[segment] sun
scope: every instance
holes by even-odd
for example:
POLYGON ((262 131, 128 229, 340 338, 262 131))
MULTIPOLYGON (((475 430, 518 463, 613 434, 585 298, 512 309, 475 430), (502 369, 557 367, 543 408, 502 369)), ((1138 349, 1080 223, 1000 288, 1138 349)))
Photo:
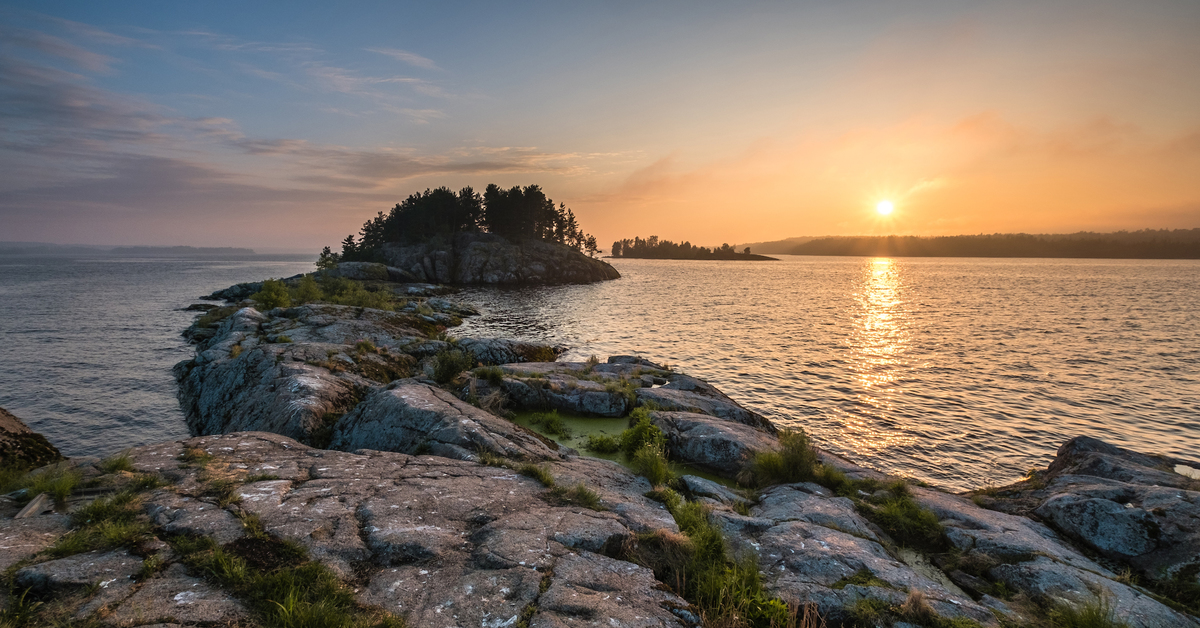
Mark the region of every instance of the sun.
POLYGON ((876 211, 881 215, 886 216, 892 213, 894 209, 893 203, 889 200, 880 200, 876 206, 876 211))

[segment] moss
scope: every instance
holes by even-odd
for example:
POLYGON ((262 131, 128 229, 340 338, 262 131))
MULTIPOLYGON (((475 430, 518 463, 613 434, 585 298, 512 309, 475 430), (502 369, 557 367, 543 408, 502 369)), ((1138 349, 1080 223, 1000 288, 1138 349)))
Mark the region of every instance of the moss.
POLYGON ((893 588, 891 584, 875 576, 871 570, 864 567, 854 574, 839 580, 830 586, 830 588, 839 590, 844 588, 848 585, 875 587, 893 588))
POLYGON ((211 310, 203 314, 195 321, 194 326, 198 328, 209 328, 216 327, 227 318, 236 312, 239 308, 235 306, 223 306, 211 310))
POLYGON ((877 505, 859 501, 859 511, 868 519, 877 525, 896 541, 904 545, 928 552, 937 552, 946 550, 949 545, 946 539, 944 529, 933 512, 920 506, 914 499, 907 495, 893 496, 882 499, 877 505))
POLYGON ((25 432, 15 433, 0 429, 0 461, 3 461, 4 470, 0 472, 0 483, 11 481, 11 477, 23 475, 27 470, 37 468, 64 460, 60 452, 42 435, 35 432, 25 432))
POLYGON ((558 354, 553 348, 545 346, 534 346, 526 345, 516 350, 524 362, 553 362, 558 359, 558 354))
POLYGON ((206 467, 214 458, 214 456, 201 448, 195 447, 186 447, 178 459, 184 462, 186 466, 201 468, 206 467))

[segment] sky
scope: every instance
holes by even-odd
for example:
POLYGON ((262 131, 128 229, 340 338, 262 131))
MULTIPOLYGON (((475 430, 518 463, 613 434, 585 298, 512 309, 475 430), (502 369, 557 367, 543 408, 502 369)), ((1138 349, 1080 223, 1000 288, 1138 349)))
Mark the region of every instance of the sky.
POLYGON ((1196 0, 987 1, 597 2, 38 2, 0 2, 0 241, 253 247, 259 250, 314 251, 356 232, 364 221, 424 188, 539 184, 555 202, 565 202, 602 244, 639 235, 710 245, 825 235, 1038 233, 1200 227, 1200 6, 1196 0), (884 198, 895 204, 888 217, 874 210, 884 198))

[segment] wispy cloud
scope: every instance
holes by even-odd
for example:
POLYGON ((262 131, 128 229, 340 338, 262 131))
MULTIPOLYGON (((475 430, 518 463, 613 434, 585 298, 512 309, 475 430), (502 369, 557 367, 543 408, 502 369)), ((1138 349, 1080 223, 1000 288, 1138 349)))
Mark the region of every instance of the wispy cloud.
POLYGON ((378 53, 391 57, 414 67, 431 70, 439 70, 440 68, 432 60, 414 53, 403 50, 390 48, 366 48, 367 51, 378 53))
POLYGON ((0 26, 0 40, 4 41, 7 48, 16 48, 39 53, 70 62, 82 70, 98 73, 108 73, 114 58, 87 50, 57 37, 33 30, 0 26))

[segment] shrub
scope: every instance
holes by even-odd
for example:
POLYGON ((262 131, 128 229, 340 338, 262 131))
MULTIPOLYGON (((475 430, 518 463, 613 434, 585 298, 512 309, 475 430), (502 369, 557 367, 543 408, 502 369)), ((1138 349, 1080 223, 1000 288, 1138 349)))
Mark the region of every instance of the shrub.
POLYGON ((268 279, 263 282, 261 290, 249 297, 258 304, 260 310, 268 310, 280 307, 289 307, 291 304, 291 297, 286 286, 281 280, 272 279, 268 279))
POLYGON ((369 340, 364 339, 357 342, 354 348, 355 352, 359 354, 374 353, 378 353, 378 348, 369 340))
POLYGON ((588 436, 585 448, 596 453, 611 454, 616 453, 621 450, 620 441, 615 437, 603 434, 593 434, 588 436))
POLYGON ((653 486, 663 486, 672 479, 672 473, 666 458, 663 446, 659 444, 653 444, 647 443, 635 452, 631 465, 634 472, 647 478, 653 486))
POLYGON ((438 351, 433 360, 434 372, 434 380, 443 385, 450 383, 462 372, 469 369, 473 366, 473 355, 458 349, 438 351))
POLYGON ((314 278, 311 274, 306 274, 300 280, 297 286, 290 291, 291 299, 294 304, 301 304, 324 300, 324 296, 320 288, 314 278))
POLYGON ((813 480, 817 474, 818 465, 816 451, 812 448, 806 433, 802 430, 782 430, 779 434, 780 449, 776 451, 758 452, 739 478, 745 483, 759 487, 775 484, 803 482, 813 480))
POLYGON ((63 465, 46 470, 26 478, 27 497, 32 498, 41 493, 46 493, 55 500, 57 504, 62 504, 82 480, 82 476, 78 472, 63 465))
POLYGON ((649 411, 644 408, 637 408, 630 415, 630 428, 622 432, 619 438, 621 450, 628 456, 632 456, 645 445, 659 446, 665 446, 665 437, 659 428, 653 425, 649 415, 649 411))

